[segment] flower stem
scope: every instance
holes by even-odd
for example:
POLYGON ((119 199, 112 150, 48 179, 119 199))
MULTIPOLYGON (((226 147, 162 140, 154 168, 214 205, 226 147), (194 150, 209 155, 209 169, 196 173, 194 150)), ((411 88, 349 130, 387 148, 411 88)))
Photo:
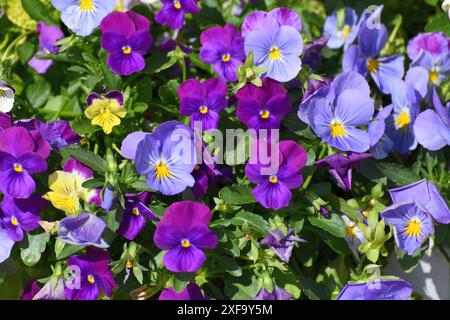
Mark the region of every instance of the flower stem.
POLYGON ((11 42, 5 50, 2 57, 1 62, 5 61, 8 56, 10 52, 20 41, 28 36, 34 32, 35 31, 29 31, 24 33, 23 33, 19 36, 13 41, 11 42))
MULTIPOLYGON (((301 188, 300 187, 300 191, 305 191, 308 187, 316 171, 316 167, 313 167, 312 171, 310 173, 306 178, 301 188)), ((328 146, 325 144, 323 144, 322 147, 321 151, 317 159, 317 160, 321 160, 325 155, 327 150, 328 150, 328 146)))

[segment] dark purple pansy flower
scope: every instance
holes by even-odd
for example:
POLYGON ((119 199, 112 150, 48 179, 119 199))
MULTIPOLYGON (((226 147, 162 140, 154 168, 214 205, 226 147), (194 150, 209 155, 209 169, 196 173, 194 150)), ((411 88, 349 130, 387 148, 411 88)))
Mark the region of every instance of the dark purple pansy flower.
MULTIPOLYGON (((305 46, 303 52, 302 63, 305 64, 309 65, 313 71, 317 70, 318 67, 322 60, 322 56, 320 53, 327 43, 328 38, 327 36, 323 36, 319 38, 306 45, 305 46)), ((313 80, 311 78, 307 80, 313 80)))
POLYGON ((233 81, 237 80, 236 72, 238 67, 242 65, 246 57, 244 50, 244 39, 241 35, 239 30, 233 25, 228 23, 224 27, 214 26, 202 32, 200 39, 202 45, 199 56, 202 61, 212 65, 214 70, 219 76, 221 78, 227 81, 233 81))
POLYGON ((227 93, 227 86, 224 81, 216 78, 211 78, 202 83, 196 79, 189 79, 180 85, 178 89, 178 95, 181 101, 180 110, 180 114, 184 116, 190 116, 190 124, 192 128, 195 128, 195 122, 201 122, 202 130, 216 129, 218 126, 219 116, 219 112, 227 106, 227 101, 226 97, 227 93))
POLYGON ((388 280, 378 279, 371 282, 347 284, 339 294, 336 300, 407 300, 411 295, 413 291, 412 285, 402 279, 394 280, 388 280))
POLYGON ((256 296, 251 300, 288 300, 292 298, 292 294, 279 287, 274 287, 272 293, 269 292, 264 288, 261 289, 257 296, 256 296))
POLYGON ((153 40, 149 32, 150 24, 147 18, 132 11, 124 12, 114 12, 105 17, 100 24, 100 28, 102 32, 101 44, 103 49, 110 53, 107 62, 112 71, 120 75, 129 75, 136 72, 141 71, 145 68, 145 60, 142 55, 147 54, 152 44, 153 40))
POLYGON ((371 154, 365 153, 348 153, 348 155, 339 154, 335 154, 327 157, 316 162, 314 166, 322 166, 327 167, 331 175, 337 180, 338 186, 342 188, 347 191, 351 191, 352 171, 352 166, 357 165, 365 159, 371 157, 371 154))
POLYGON ((183 201, 174 203, 168 207, 162 219, 158 224, 154 236, 154 242, 161 250, 167 250, 163 258, 163 262, 166 268, 173 272, 195 272, 201 267, 205 260, 206 256, 202 249, 212 249, 216 247, 218 241, 217 237, 208 227, 211 217, 211 213, 209 208, 203 204, 189 201, 183 201))
POLYGON ((101 291, 107 296, 111 297, 113 293, 113 289, 117 287, 112 273, 109 269, 109 260, 110 260, 108 252, 97 248, 87 248, 87 255, 79 255, 71 256, 68 261, 68 267, 71 271, 79 267, 80 275, 79 273, 80 279, 72 279, 72 283, 66 284, 65 293, 67 300, 96 300, 101 291), (80 280, 80 288, 75 288, 75 282, 80 280))
POLYGON ((0 179, 2 182, 0 185, 0 191, 5 195, 16 198, 28 198, 35 190, 36 185, 31 175, 47 171, 47 164, 43 158, 34 152, 36 144, 31 135, 26 129, 13 127, 3 131, 0 136, 0 179))
POLYGON ((159 221, 157 215, 146 205, 151 195, 147 192, 143 192, 138 194, 129 194, 125 195, 125 206, 122 220, 118 229, 117 233, 122 235, 129 240, 134 240, 136 237, 145 226, 147 218, 155 221, 159 221))
POLYGON ((305 123, 309 124, 308 113, 308 108, 310 100, 316 95, 321 95, 325 96, 328 91, 327 87, 329 87, 332 81, 328 78, 325 77, 320 80, 309 78, 307 81, 307 89, 304 91, 301 103, 298 112, 298 117, 305 123), (324 87, 324 89, 320 89, 324 87))
POLYGON ((197 7, 197 3, 200 0, 161 0, 163 6, 161 10, 155 17, 155 22, 162 25, 168 25, 172 29, 180 29, 183 27, 185 15, 187 13, 197 14, 200 13, 200 9, 197 7))
POLYGON ((11 239, 15 241, 21 241, 24 236, 24 231, 29 232, 39 227, 40 215, 38 213, 46 207, 46 202, 40 197, 33 194, 30 198, 24 199, 15 199, 8 197, 4 198, 0 205, 1 209, 0 216, 3 226, 6 232, 11 239))
POLYGON ((33 280, 29 281, 26 286, 24 290, 21 295, 20 300, 33 300, 33 298, 41 289, 38 283, 34 278, 33 280))
POLYGON ((279 83, 274 80, 265 77, 262 81, 262 86, 258 87, 252 84, 247 84, 236 93, 238 101, 236 113, 239 120, 250 128, 258 130, 261 129, 278 129, 282 120, 292 108, 292 106, 286 89, 279 83))
POLYGON ((73 131, 68 121, 58 120, 53 122, 47 123, 40 121, 35 121, 36 130, 38 130, 44 139, 49 143, 51 147, 59 151, 62 148, 69 145, 77 144, 81 141, 81 137, 73 131))
POLYGON ((209 298, 208 297, 204 297, 199 286, 197 284, 193 283, 189 283, 184 290, 178 293, 173 287, 169 287, 163 290, 161 294, 160 295, 158 300, 209 300, 209 298))
POLYGON ((279 229, 274 230, 260 241, 260 244, 266 246, 271 247, 272 249, 282 261, 288 263, 294 247, 295 243, 300 242, 305 243, 306 241, 293 235, 293 229, 289 229, 287 234, 285 234, 279 229))
POLYGON ((100 248, 106 248, 110 246, 102 239, 102 233, 106 227, 106 223, 95 215, 88 213, 83 213, 77 216, 73 215, 67 217, 60 221, 58 228, 58 239, 69 244, 80 246, 92 246, 100 248))
MULTIPOLYGON (((39 35, 40 50, 35 54, 40 55, 47 55, 51 54, 56 55, 59 51, 59 47, 54 44, 65 36, 58 26, 48 25, 41 21, 37 23, 37 30, 36 30, 39 35)), ((27 64, 34 69, 39 73, 42 74, 46 73, 53 63, 52 60, 36 59, 38 58, 34 57, 27 64)))

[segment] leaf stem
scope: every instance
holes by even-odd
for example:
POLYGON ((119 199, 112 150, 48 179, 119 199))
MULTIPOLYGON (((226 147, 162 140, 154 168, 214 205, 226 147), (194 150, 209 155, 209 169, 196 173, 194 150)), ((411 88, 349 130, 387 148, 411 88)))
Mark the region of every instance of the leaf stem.
MULTIPOLYGON (((301 188, 300 189, 302 192, 306 190, 311 182, 312 179, 315 173, 317 168, 315 167, 314 166, 312 170, 310 173, 306 178, 301 188)), ((328 150, 328 146, 326 144, 322 144, 322 148, 317 160, 321 160, 325 155, 327 150, 328 150)))

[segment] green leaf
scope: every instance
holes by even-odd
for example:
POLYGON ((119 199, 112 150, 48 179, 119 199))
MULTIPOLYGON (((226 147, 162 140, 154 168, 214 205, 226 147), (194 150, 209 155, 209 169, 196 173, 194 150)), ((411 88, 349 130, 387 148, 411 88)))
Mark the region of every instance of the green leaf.
POLYGON ((256 296, 261 289, 262 287, 262 280, 261 278, 257 278, 254 276, 252 276, 250 284, 246 285, 239 283, 233 283, 232 285, 238 289, 238 292, 231 298, 234 300, 247 300, 256 296))
POLYGON ((308 298, 312 300, 329 300, 330 296, 326 289, 315 281, 306 277, 305 277, 301 274, 299 274, 300 284, 300 286, 303 291, 308 298))
POLYGON ((403 167, 397 164, 391 163, 378 163, 377 166, 383 173, 387 178, 398 185, 403 185, 418 181, 421 178, 415 174, 410 170, 403 167))
POLYGON ((81 116, 76 119, 70 122, 71 127, 73 131, 74 131, 78 134, 83 136, 94 133, 101 130, 101 126, 92 125, 91 120, 90 120, 83 116, 81 116))
POLYGON ((174 273, 172 280, 173 280, 173 286, 177 293, 181 292, 185 289, 187 285, 191 280, 195 274, 193 273, 174 273))
POLYGON ((222 268, 227 272, 233 276, 238 277, 242 276, 242 270, 238 263, 234 260, 228 257, 224 256, 215 256, 215 258, 219 264, 221 268, 222 268))
POLYGON ((268 223, 260 216, 246 211, 242 211, 238 213, 237 213, 235 217, 232 219, 232 223, 235 225, 241 226, 244 222, 248 224, 250 228, 263 234, 268 234, 270 231, 268 223))
POLYGON ((27 86, 26 91, 26 96, 28 100, 33 107, 37 109, 43 106, 47 100, 50 94, 51 90, 51 86, 43 77, 37 76, 36 77, 33 83, 27 86))
POLYGON ((436 15, 432 17, 429 19, 427 24, 425 27, 425 31, 428 32, 444 32, 448 38, 449 36, 450 38, 450 20, 445 12, 441 12, 436 15))
POLYGON ((235 185, 233 186, 228 186, 220 190, 219 194, 219 198, 223 200, 227 204, 240 205, 252 203, 256 203, 256 200, 252 193, 252 189, 249 186, 235 185))
POLYGON ((34 0, 21 0, 23 8, 27 12, 30 17, 36 21, 43 21, 47 24, 53 24, 57 25, 58 24, 49 13, 50 12, 46 6, 40 1, 34 0))
POLYGON ((105 183, 104 179, 94 178, 93 179, 85 180, 87 181, 83 182, 82 187, 87 188, 85 189, 89 189, 102 188, 103 187, 105 183))
POLYGON ((177 90, 180 85, 178 81, 176 80, 170 80, 165 84, 158 88, 158 95, 160 98, 162 102, 161 107, 168 111, 169 112, 178 114, 178 109, 179 101, 178 97, 177 90))
POLYGON ((137 266, 134 266, 133 269, 133 273, 135 277, 141 285, 143 282, 143 273, 141 269, 137 266))
POLYGON ((42 233, 37 235, 33 235, 27 234, 28 242, 28 248, 25 249, 21 248, 21 258, 25 265, 31 267, 38 263, 41 257, 41 254, 45 251, 46 245, 50 238, 50 235, 47 233, 42 233))
POLYGON ((102 59, 101 68, 104 78, 107 89, 107 90, 111 90, 118 89, 120 88, 121 78, 121 77, 111 71, 109 67, 106 63, 106 53, 101 55, 105 58, 102 59))
POLYGON ((345 231, 345 225, 341 218, 336 214, 331 214, 331 218, 327 219, 321 216, 316 216, 307 218, 312 225, 322 229, 339 238, 344 238, 346 234, 345 231))
POLYGON ((64 158, 73 157, 92 169, 97 172, 104 173, 108 170, 108 166, 107 161, 98 155, 84 149, 79 146, 68 146, 60 150, 64 158))

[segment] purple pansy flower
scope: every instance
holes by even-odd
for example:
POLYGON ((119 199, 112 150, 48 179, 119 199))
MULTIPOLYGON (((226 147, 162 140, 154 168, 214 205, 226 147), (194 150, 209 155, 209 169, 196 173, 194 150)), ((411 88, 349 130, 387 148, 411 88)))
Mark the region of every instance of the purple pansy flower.
POLYGON ((434 184, 423 179, 417 182, 413 183, 397 188, 388 190, 394 204, 398 204, 408 202, 416 202, 425 208, 435 221, 442 224, 450 224, 450 210, 445 199, 442 196, 437 188, 434 184))
MULTIPOLYGON (((309 65, 313 71, 316 71, 318 68, 323 59, 321 53, 327 42, 328 37, 327 36, 323 36, 313 41, 304 46, 302 61, 305 64, 309 65)), ((315 80, 310 78, 309 77, 308 81, 313 80, 315 80)))
POLYGON ((329 87, 325 87, 319 90, 310 100, 307 107, 308 113, 308 120, 314 132, 324 141, 330 145, 342 151, 350 151, 360 153, 367 151, 370 146, 370 136, 366 131, 358 128, 360 126, 367 126, 371 120, 374 112, 374 103, 370 96, 370 89, 366 81, 360 74, 350 71, 339 74, 333 81, 329 87))
POLYGON ((36 185, 31 175, 47 171, 47 164, 43 158, 34 152, 36 145, 30 133, 24 128, 13 127, 4 130, 0 136, 0 179, 2 182, 0 185, 0 191, 5 195, 16 198, 28 198, 35 190, 36 185))
POLYGON ((354 71, 358 72, 364 76, 369 72, 372 78, 380 90, 386 94, 391 92, 390 88, 392 80, 397 79, 402 79, 404 74, 404 57, 400 55, 379 58, 380 53, 387 41, 387 32, 386 27, 382 24, 374 27, 374 22, 380 19, 381 12, 383 7, 381 6, 371 14, 372 15, 361 24, 358 36, 358 45, 352 45, 346 50, 343 57, 342 66, 344 71, 354 71))
POLYGON ((69 244, 80 246, 92 246, 100 248, 106 248, 110 246, 102 239, 102 233, 106 227, 106 223, 95 215, 88 213, 83 213, 77 216, 69 216, 60 221, 58 228, 58 239, 69 244))
POLYGON ((84 182, 93 178, 93 170, 90 168, 82 164, 81 162, 74 158, 69 158, 65 163, 63 169, 64 172, 67 172, 72 174, 77 184, 77 188, 82 191, 81 197, 89 204, 95 204, 98 206, 101 206, 100 189, 87 189, 81 186, 84 182))
POLYGON ((413 291, 411 284, 401 279, 395 280, 391 280, 377 279, 377 280, 365 283, 355 283, 347 284, 341 291, 336 299, 337 300, 408 300, 413 291))
POLYGON ((47 123, 37 120, 35 123, 36 128, 40 133, 45 140, 49 143, 51 147, 59 151, 61 149, 66 146, 70 145, 77 144, 81 141, 81 137, 73 131, 68 121, 59 120, 47 123))
POLYGON ((422 50, 427 52, 431 54, 433 58, 437 58, 440 56, 446 56, 450 48, 450 43, 448 38, 441 32, 434 32, 432 33, 422 33, 417 35, 413 38, 409 40, 407 48, 407 53, 410 60, 413 61, 418 57, 422 50))
POLYGON ((20 300, 24 300, 26 301, 33 300, 33 298, 41 289, 38 283, 34 278, 33 280, 29 281, 25 287, 25 288, 21 295, 20 300))
POLYGON ((61 278, 54 279, 56 278, 50 278, 46 283, 32 298, 32 300, 66 300, 65 296, 65 292, 64 290, 65 288, 64 279, 60 277, 61 278))
POLYGON ((158 224, 154 236, 154 242, 161 250, 167 250, 163 258, 163 262, 166 268, 173 272, 196 272, 202 265, 206 258, 203 249, 214 249, 217 245, 217 237, 208 227, 211 217, 211 213, 209 208, 203 204, 189 201, 183 201, 174 203, 168 207, 162 219, 158 224))
POLYGON ((110 14, 101 22, 100 27, 102 31, 101 45, 103 49, 110 53, 107 62, 112 71, 120 75, 129 75, 142 70, 145 68, 145 60, 142 55, 147 54, 152 44, 153 40, 149 32, 150 24, 146 17, 131 11, 125 13, 121 12, 115 12, 110 14))
POLYGON ((161 0, 163 6, 161 10, 155 17, 155 21, 159 24, 164 25, 168 25, 172 29, 181 29, 183 26, 186 13, 199 14, 200 10, 197 6, 198 0, 161 0))
POLYGON ((434 88, 432 100, 435 110, 428 109, 418 115, 414 123, 414 134, 419 144, 420 144, 427 149, 432 151, 436 151, 446 146, 450 146, 450 102, 444 107, 441 102, 438 94, 434 88))
POLYGON ((268 292, 265 288, 262 288, 258 294, 251 300, 288 300, 292 298, 292 294, 279 287, 274 287, 272 293, 268 292))
MULTIPOLYGON (((46 25, 44 22, 40 21, 37 25, 37 30, 36 30, 39 35, 40 50, 35 54, 40 55, 47 55, 52 54, 56 55, 59 51, 59 47, 54 44, 65 36, 59 27, 50 25, 46 25)), ((53 63, 52 60, 36 59, 38 58, 34 57, 27 64, 34 69, 39 73, 42 74, 46 73, 53 63)))
POLYGON ((393 111, 390 116, 386 119, 386 135, 393 141, 393 150, 403 154, 415 149, 417 146, 417 142, 413 130, 413 126, 416 118, 419 112, 420 106, 419 97, 413 87, 401 80, 394 80, 392 83, 392 99, 393 111))
POLYGON ((107 212, 109 212, 117 202, 118 201, 118 197, 115 191, 108 186, 104 189, 104 190, 100 207, 105 210, 107 212))
POLYGON ((208 297, 204 297, 199 286, 197 284, 193 283, 189 283, 184 290, 178 293, 173 287, 169 287, 163 290, 161 294, 160 295, 158 300, 209 300, 209 298, 208 297))
POLYGON ((244 50, 244 39, 237 28, 231 24, 226 24, 224 27, 214 26, 202 32, 200 39, 202 46, 199 53, 201 61, 212 65, 214 70, 220 77, 226 81, 233 81, 237 80, 236 72, 238 67, 242 65, 246 56, 244 50))
POLYGON ((295 12, 288 8, 275 8, 269 12, 259 11, 255 11, 248 15, 246 17, 242 25, 242 35, 245 37, 255 30, 262 30, 268 33, 274 33, 282 26, 289 26, 295 29, 296 31, 301 32, 302 27, 302 23, 299 15, 295 12))
POLYGON ((293 229, 288 229, 288 233, 285 234, 279 229, 274 230, 268 235, 261 240, 260 243, 262 245, 271 247, 272 249, 282 261, 288 263, 294 247, 295 243, 299 242, 306 243, 306 241, 293 235, 293 229))
POLYGON ((327 157, 316 162, 314 166, 323 166, 327 167, 331 175, 337 180, 338 186, 347 191, 351 191, 352 173, 352 167, 361 163, 365 159, 371 157, 371 154, 367 153, 350 153, 347 155, 339 154, 335 154, 327 157))
POLYGON ((261 129, 278 129, 282 120, 292 108, 292 105, 286 90, 282 85, 272 79, 264 78, 262 82, 262 86, 258 87, 252 84, 247 84, 237 92, 236 96, 238 100, 236 113, 239 120, 250 128, 258 130, 261 129))
POLYGON ((329 37, 327 42, 327 46, 333 49, 337 49, 343 46, 345 50, 351 45, 358 35, 359 28, 357 15, 354 9, 347 7, 343 10, 344 15, 343 20, 341 26, 338 20, 338 12, 334 11, 332 15, 327 17, 325 21, 323 33, 324 35, 329 37))
POLYGON ((8 236, 15 241, 21 241, 24 236, 24 231, 29 232, 39 227, 40 215, 38 213, 46 207, 46 202, 40 197, 33 194, 30 198, 24 199, 15 199, 8 197, 4 198, 0 205, 1 209, 0 216, 2 224, 8 236))
POLYGON ((109 260, 110 260, 108 252, 100 249, 89 247, 86 255, 79 255, 71 256, 68 261, 68 268, 72 271, 71 267, 78 267, 80 271, 80 279, 73 279, 71 284, 65 288, 65 295, 68 300, 95 300, 99 295, 101 290, 106 296, 111 297, 113 293, 113 288, 117 288, 113 275, 109 269, 109 260), (80 288, 75 288, 75 281, 80 281, 80 288))
POLYGON ((318 95, 326 95, 327 91, 326 87, 330 86, 332 80, 328 78, 323 78, 320 80, 309 78, 307 81, 307 89, 303 93, 302 100, 299 107, 298 113, 298 117, 305 123, 309 124, 308 113, 308 109, 309 103, 313 97, 317 94, 318 95), (325 90, 320 88, 325 87, 325 90))
POLYGON ((134 240, 136 237, 145 226, 147 218, 158 222, 158 216, 145 204, 149 201, 150 193, 144 192, 138 194, 129 194, 125 195, 125 206, 122 220, 119 227, 117 231, 118 234, 122 235, 129 240, 134 240))
POLYGON ((216 78, 211 78, 202 83, 196 79, 189 79, 180 85, 178 89, 178 95, 181 101, 180 110, 180 114, 186 116, 190 116, 190 124, 192 128, 195 128, 195 122, 201 122, 203 130, 217 129, 219 118, 219 112, 227 106, 227 101, 226 97, 227 91, 227 86, 224 81, 216 78))
POLYGON ((0 264, 6 260, 10 257, 11 251, 15 243, 16 242, 12 239, 11 239, 7 232, 4 228, 0 227, 0 264))
POLYGON ((246 175, 251 182, 258 185, 251 192, 263 207, 277 210, 288 206, 292 196, 290 189, 295 189, 301 186, 303 179, 299 171, 306 163, 307 156, 305 150, 295 142, 287 140, 279 143, 278 167, 272 160, 269 164, 262 164, 262 161, 258 154, 256 163, 251 157, 245 168, 246 175), (263 173, 271 168, 274 169, 274 165, 279 168, 272 174, 263 173))
POLYGON ((390 115, 393 109, 393 105, 392 104, 388 106, 381 109, 370 123, 368 128, 368 132, 370 137, 371 145, 369 151, 375 159, 383 159, 389 155, 393 148, 393 142, 385 133, 386 124, 386 120, 390 115))

